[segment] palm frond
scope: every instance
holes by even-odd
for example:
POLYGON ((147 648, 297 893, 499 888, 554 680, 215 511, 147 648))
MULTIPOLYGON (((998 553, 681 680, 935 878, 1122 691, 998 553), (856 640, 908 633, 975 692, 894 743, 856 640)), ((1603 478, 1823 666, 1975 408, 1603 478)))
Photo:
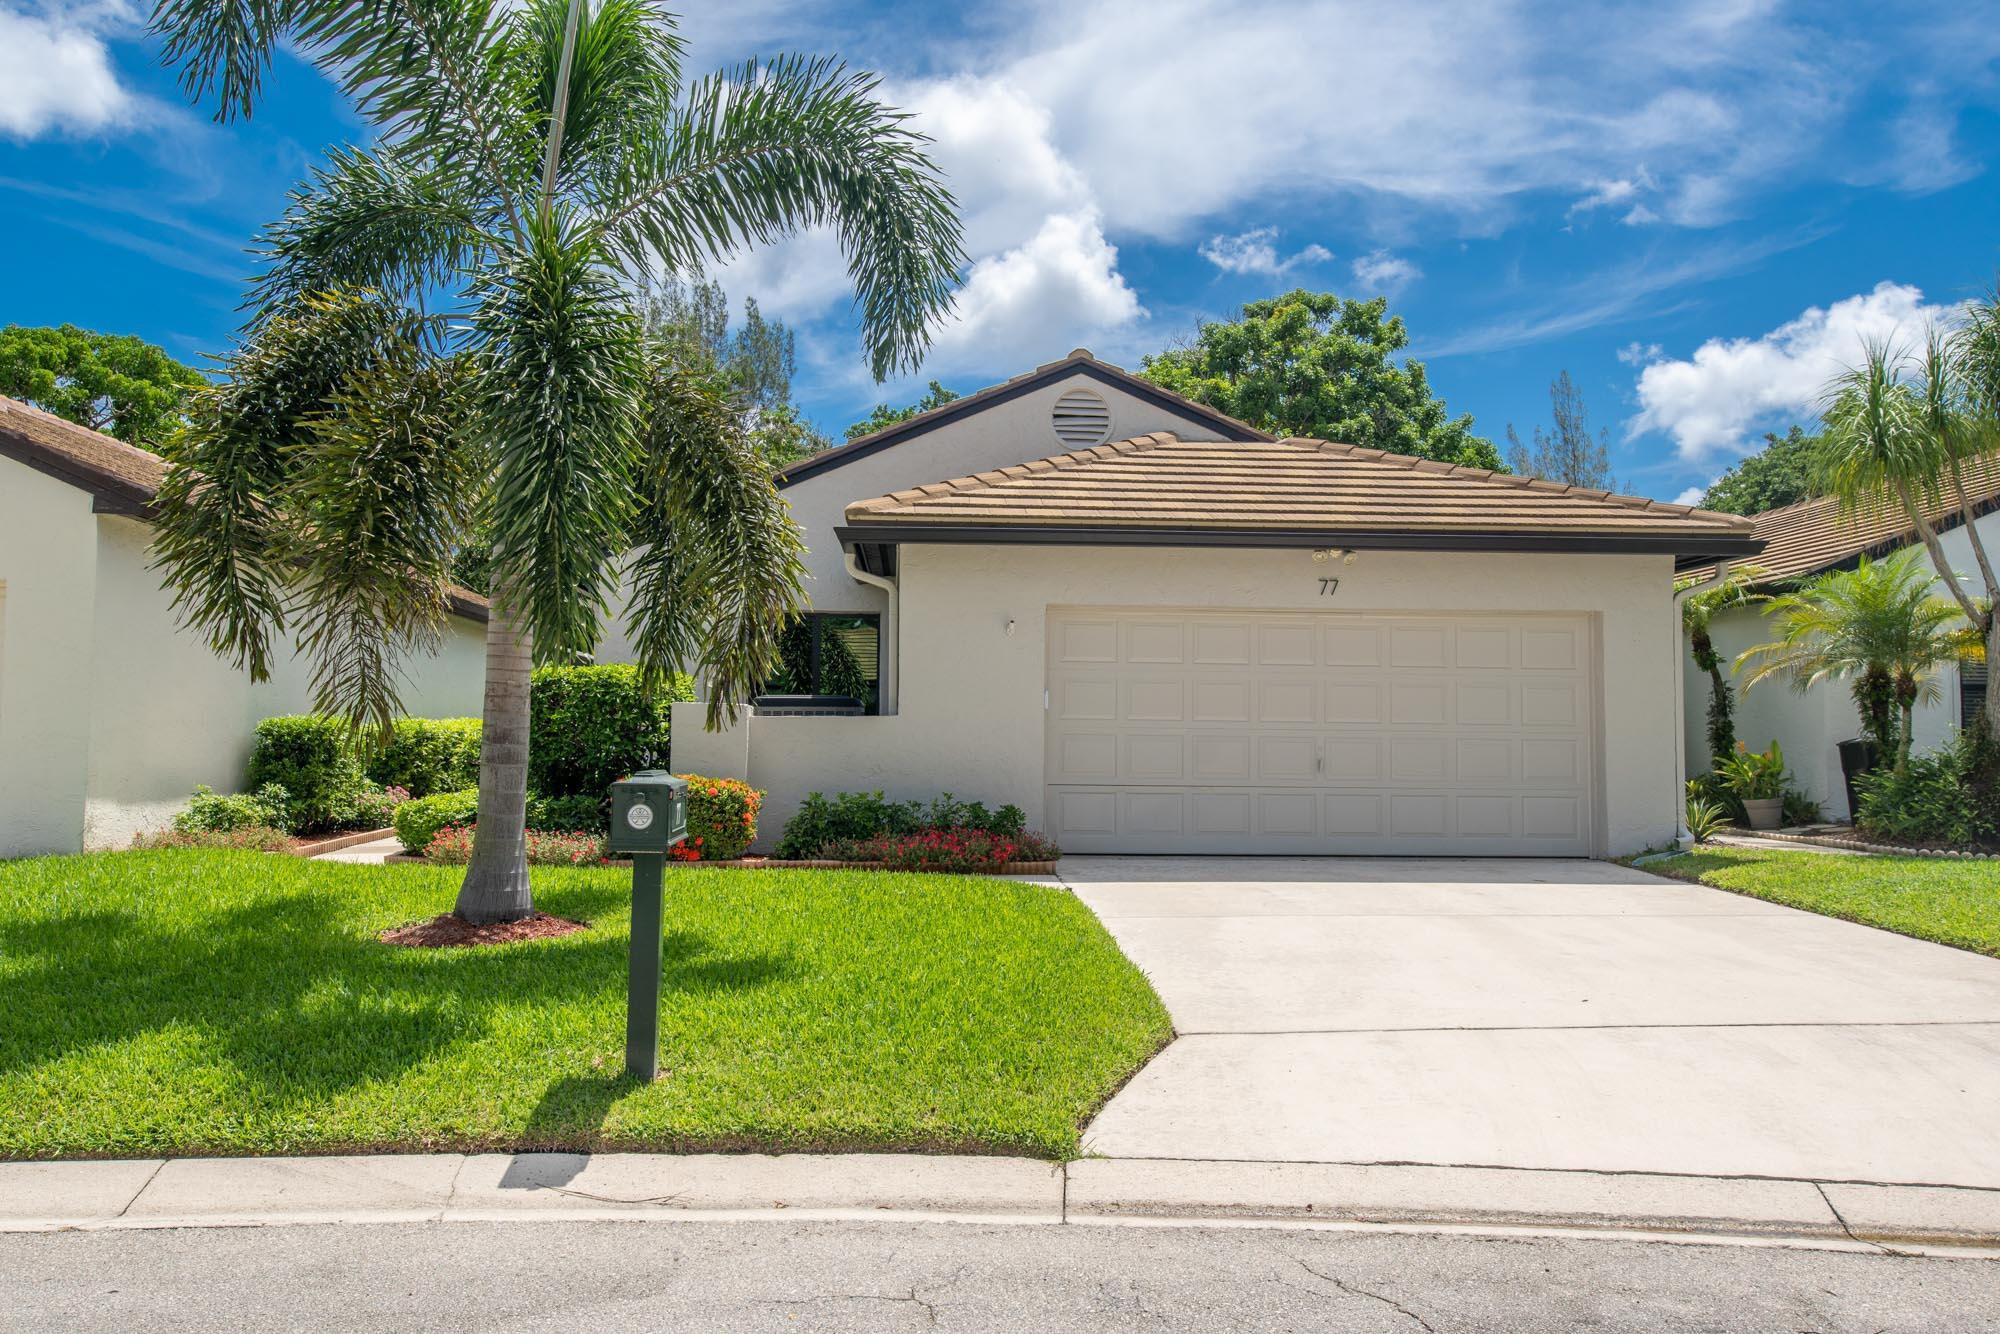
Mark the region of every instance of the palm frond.
POLYGON ((229 360, 229 380, 203 393, 156 502, 153 557, 184 623, 205 632, 211 647, 259 680, 268 677, 271 637, 284 628, 290 553, 285 496, 293 454, 309 442, 314 423, 349 376, 381 359, 383 348, 407 337, 407 314, 370 292, 349 292, 316 295, 260 325, 229 360))
MULTIPOLYGON (((605 0, 581 13, 571 68, 558 180, 561 190, 615 173, 637 147, 672 123, 681 86, 680 70, 684 51, 673 16, 652 0, 605 0)), ((552 116, 569 0, 528 0, 514 14, 515 34, 510 58, 522 63, 520 79, 532 99, 524 110, 545 130, 552 116)))
POLYGON ((768 462, 748 436, 725 383, 677 368, 662 349, 655 349, 648 381, 641 502, 631 527, 630 614, 638 663, 649 682, 676 670, 698 671, 705 679, 709 727, 720 726, 727 710, 754 697, 778 666, 782 628, 803 608, 804 546, 788 508, 776 491, 768 462))
POLYGON ((301 7, 299 0, 158 0, 151 19, 151 30, 163 39, 162 63, 179 67, 182 86, 191 101, 203 102, 214 92, 217 98, 216 120, 224 122, 251 115, 261 92, 261 82, 278 42, 293 26, 301 7))
POLYGON ((589 229, 575 227, 566 208, 527 220, 529 246, 483 277, 474 292, 480 388, 474 407, 474 430, 496 467, 492 503, 497 579, 513 590, 513 610, 531 629, 538 655, 549 661, 593 650, 615 576, 613 566, 631 514, 642 374, 640 325, 625 294, 613 279, 589 229))
POLYGON ((1900 493, 1931 501, 1939 495, 1944 456, 1940 442, 1925 428, 1925 400, 1906 379, 1910 359, 1899 346, 1882 340, 1867 343, 1861 364, 1846 370, 1831 381, 1822 402, 1824 425, 1815 478, 1817 488, 1838 498, 1845 513, 1896 504, 1900 493))
POLYGON ((930 325, 948 311, 964 255, 955 206, 907 115, 877 101, 878 80, 824 59, 787 58, 766 64, 753 62, 698 82, 664 135, 634 154, 601 199, 608 242, 630 269, 641 269, 655 256, 673 270, 696 271, 745 247, 767 243, 824 224, 839 233, 860 311, 869 363, 877 378, 915 368, 928 344, 930 325))

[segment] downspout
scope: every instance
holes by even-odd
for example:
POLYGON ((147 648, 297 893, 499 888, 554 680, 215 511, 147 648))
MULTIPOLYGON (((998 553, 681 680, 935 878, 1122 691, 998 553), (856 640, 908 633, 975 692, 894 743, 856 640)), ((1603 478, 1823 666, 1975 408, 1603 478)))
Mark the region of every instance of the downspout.
POLYGON ((1683 849, 1693 846, 1693 838, 1686 824, 1686 786, 1687 780, 1686 747, 1687 719, 1685 703, 1686 671, 1686 647, 1682 641, 1681 608, 1686 597, 1718 586, 1728 575, 1733 561, 1724 558, 1718 561, 1715 574, 1709 579, 1676 591, 1670 602, 1671 634, 1677 651, 1674 655, 1675 691, 1677 703, 1675 792, 1676 796, 1676 847, 1683 849))
POLYGON ((881 635, 882 644, 878 644, 879 714, 892 715, 899 711, 899 671, 900 647, 899 586, 896 579, 868 573, 860 567, 855 552, 850 549, 843 554, 845 570, 855 581, 884 590, 887 598, 887 606, 883 616, 881 635))

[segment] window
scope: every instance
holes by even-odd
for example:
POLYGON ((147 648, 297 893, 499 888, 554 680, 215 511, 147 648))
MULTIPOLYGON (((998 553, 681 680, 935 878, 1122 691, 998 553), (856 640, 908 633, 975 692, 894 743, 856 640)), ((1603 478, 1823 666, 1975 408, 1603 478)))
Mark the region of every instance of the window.
POLYGON ((1958 672, 1959 719, 1961 727, 1967 726, 1984 709, 1988 683, 1988 665, 1983 662, 1960 662, 1958 672))
POLYGON ((767 685, 764 694, 845 697, 859 700, 865 713, 874 714, 879 710, 879 615, 813 612, 798 617, 783 633, 780 670, 767 685))

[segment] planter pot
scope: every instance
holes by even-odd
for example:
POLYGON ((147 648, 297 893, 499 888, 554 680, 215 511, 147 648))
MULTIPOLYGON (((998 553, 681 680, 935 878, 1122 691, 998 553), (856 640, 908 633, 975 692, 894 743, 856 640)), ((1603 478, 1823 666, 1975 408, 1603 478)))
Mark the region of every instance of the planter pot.
POLYGON ((1759 799, 1745 799, 1743 803, 1749 827, 1754 830, 1774 830, 1780 827, 1783 801, 1781 797, 1759 799))

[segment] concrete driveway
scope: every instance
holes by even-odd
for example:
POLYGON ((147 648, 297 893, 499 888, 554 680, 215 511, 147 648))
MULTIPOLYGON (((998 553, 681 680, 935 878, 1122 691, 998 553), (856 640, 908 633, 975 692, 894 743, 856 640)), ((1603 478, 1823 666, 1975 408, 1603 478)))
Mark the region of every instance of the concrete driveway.
POLYGON ((1115 1158, 1426 1164, 2000 1187, 2000 961, 1603 863, 1580 861, 1065 857, 1061 874, 1151 978, 1174 1018, 1179 1038, 1109 1103, 1088 1130, 1086 1149, 1115 1158))

